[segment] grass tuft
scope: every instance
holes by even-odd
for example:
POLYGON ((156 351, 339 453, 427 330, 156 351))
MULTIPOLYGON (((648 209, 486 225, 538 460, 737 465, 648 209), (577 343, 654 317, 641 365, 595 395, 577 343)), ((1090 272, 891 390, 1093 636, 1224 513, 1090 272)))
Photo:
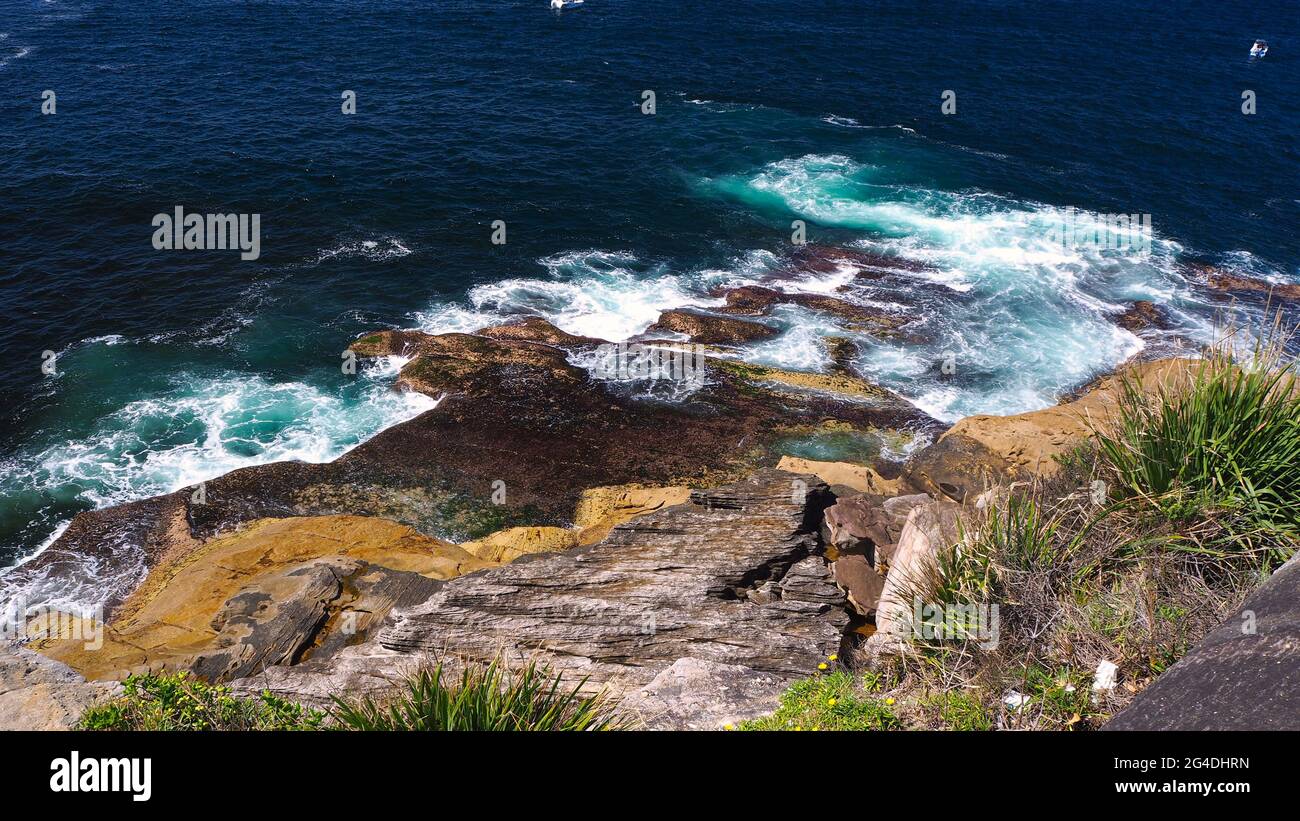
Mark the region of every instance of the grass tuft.
POLYGON ((577 731, 626 729, 628 722, 604 694, 583 695, 586 678, 570 689, 562 683, 562 676, 534 662, 516 670, 507 668, 497 659, 485 667, 466 666, 459 678, 447 683, 442 666, 420 668, 390 700, 378 702, 369 697, 354 702, 336 697, 331 716, 340 727, 353 730, 412 731, 577 731))
POLYGON ((1225 343, 1210 350, 1186 384, 1162 385, 1149 393, 1136 377, 1122 378, 1120 399, 1113 419, 1095 431, 1100 451, 1116 496, 1136 509, 1145 508, 1178 527, 1175 549, 1226 562, 1241 556, 1265 570, 1286 560, 1300 535, 1300 397, 1293 364, 1280 341, 1258 343, 1246 361, 1236 362, 1225 343))

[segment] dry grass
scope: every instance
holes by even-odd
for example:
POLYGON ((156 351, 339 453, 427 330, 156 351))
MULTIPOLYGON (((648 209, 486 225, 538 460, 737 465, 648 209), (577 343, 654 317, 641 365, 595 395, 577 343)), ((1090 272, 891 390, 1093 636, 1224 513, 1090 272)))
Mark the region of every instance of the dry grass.
POLYGON ((959 545, 940 552, 937 562, 904 593, 923 602, 998 605, 997 646, 976 636, 915 639, 903 655, 874 663, 894 684, 882 694, 896 699, 898 716, 912 729, 1085 729, 1098 727, 1217 624, 1229 616, 1260 580, 1260 567, 1235 555, 1220 556, 1181 549, 1185 533, 1176 524, 1134 507, 1096 499, 1092 483, 1108 469, 1096 451, 1078 450, 1051 480, 1017 488, 973 515, 959 545), (1115 689, 1093 693, 1094 672, 1104 660, 1119 667, 1119 684, 1115 689))

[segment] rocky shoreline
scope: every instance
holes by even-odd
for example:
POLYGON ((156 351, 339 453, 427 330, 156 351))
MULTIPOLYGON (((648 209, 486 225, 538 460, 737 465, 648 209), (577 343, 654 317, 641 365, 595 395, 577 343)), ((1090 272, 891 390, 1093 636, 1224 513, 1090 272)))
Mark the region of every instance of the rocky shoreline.
MULTIPOLYGON (((244 691, 266 690, 304 703, 323 704, 336 692, 382 692, 430 657, 449 664, 533 658, 612 692, 649 728, 712 729, 772 711, 778 693, 833 654, 849 659, 885 652, 901 626, 899 579, 954 535, 962 517, 992 488, 1048 475, 1114 406, 1120 380, 1104 376, 1061 405, 1010 417, 974 416, 946 426, 842 364, 822 374, 790 371, 739 362, 726 347, 771 335, 762 318, 773 305, 790 302, 834 315, 874 334, 908 334, 906 317, 825 297, 748 286, 719 294, 726 304, 714 312, 667 311, 638 344, 669 351, 696 345, 704 377, 670 402, 641 386, 599 379, 584 364, 610 343, 567 333, 534 317, 462 335, 386 330, 363 336, 349 348, 358 358, 405 357, 396 389, 420 391, 440 401, 436 408, 383 432, 330 464, 279 463, 247 468, 169 495, 79 515, 48 550, 10 573, 13 580, 75 566, 74 557, 93 556, 103 567, 141 554, 148 575, 134 588, 106 591, 104 647, 91 650, 31 623, 28 647, 0 648, 0 726, 70 726, 80 705, 102 697, 130 672, 184 669, 244 691), (847 436, 872 445, 875 458, 813 460, 791 446, 833 442, 847 436), (57 689, 57 707, 31 713, 34 696, 57 689)), ((1188 360, 1165 358, 1127 364, 1152 390, 1185 378, 1188 360)), ((1168 328, 1158 307, 1137 302, 1118 322, 1136 332, 1168 328)), ((1261 290, 1234 281, 1216 286, 1240 293, 1261 290)), ((901 274, 874 260, 877 276, 901 274)))

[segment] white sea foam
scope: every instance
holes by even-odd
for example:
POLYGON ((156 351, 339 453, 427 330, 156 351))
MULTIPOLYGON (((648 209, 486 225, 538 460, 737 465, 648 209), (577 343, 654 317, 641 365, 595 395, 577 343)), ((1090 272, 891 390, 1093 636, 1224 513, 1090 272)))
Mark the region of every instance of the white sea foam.
MULTIPOLYGON (((197 375, 178 377, 173 390, 129 403, 99 421, 95 434, 53 444, 39 451, 12 455, 0 463, 0 496, 35 492, 53 499, 79 499, 97 509, 170 492, 216 478, 235 469, 278 461, 295 460, 318 463, 333 460, 378 432, 434 407, 436 401, 419 393, 391 391, 392 380, 404 360, 393 357, 363 367, 354 391, 334 392, 301 382, 273 382, 260 376, 231 374, 211 380, 197 375)), ((133 586, 144 566, 129 559, 142 546, 121 544, 111 572, 88 557, 83 568, 59 567, 57 577, 40 579, 18 591, 0 586, 0 598, 22 595, 29 605, 55 603, 91 606, 133 586)), ((53 542, 57 531, 41 548, 53 542)))
POLYGON ((380 262, 404 257, 413 253, 399 237, 382 237, 375 239, 349 240, 343 241, 331 248, 320 250, 314 263, 318 264, 335 258, 361 258, 380 262))
POLYGON ((6 56, 0 58, 0 68, 4 68, 13 62, 24 58, 32 53, 32 47, 20 46, 12 53, 6 56))
MULTIPOLYGON (((767 250, 748 251, 723 268, 673 272, 623 253, 587 250, 540 259, 547 276, 510 279, 473 288, 466 304, 440 304, 419 316, 419 326, 428 331, 475 330, 518 314, 542 316, 566 331, 616 341, 640 334, 667 308, 717 306, 716 289, 749 284, 767 285, 788 291, 833 295, 853 302, 896 309, 914 320, 903 339, 878 339, 843 327, 834 317, 783 305, 768 320, 783 330, 778 337, 744 347, 737 355, 758 363, 813 370, 826 367, 824 336, 852 336, 864 352, 856 364, 865 375, 894 389, 937 417, 950 420, 972 413, 1013 413, 1048 406, 1060 392, 1140 351, 1144 342, 1111 321, 1130 301, 1155 291, 1174 303, 1193 298, 1178 271, 1179 246, 1155 235, 1149 251, 1131 254, 1065 246, 1053 232, 1065 213, 1056 207, 974 191, 953 192, 875 183, 878 170, 841 155, 812 155, 775 162, 745 177, 707 181, 716 192, 759 210, 860 231, 860 248, 908 264, 889 279, 859 279, 860 265, 848 257, 827 270, 799 270, 785 257, 767 250), (962 377, 951 382, 935 378, 937 362, 951 355, 962 377)), ((1071 214, 1082 229, 1090 226, 1087 215, 1071 214)))
MULTIPOLYGON (((923 264, 885 281, 832 282, 837 295, 861 302, 901 305, 921 318, 909 328, 916 341, 861 340, 871 353, 858 363, 865 374, 900 392, 940 419, 953 419, 972 413, 1015 413, 1049 405, 1059 393, 1100 370, 1110 369, 1142 348, 1143 342, 1110 321, 1131 300, 1156 295, 1180 318, 1179 308, 1199 300, 1180 272, 1181 246, 1154 231, 1148 247, 1116 250, 1063 242, 1060 227, 1067 219, 1080 235, 1106 227, 1102 217, 978 191, 945 191, 880 182, 879 169, 838 154, 801 156, 772 163, 748 175, 708 181, 713 192, 778 218, 799 217, 812 224, 862 232, 856 245, 875 254, 923 264), (934 377, 936 362, 952 354, 960 377, 949 383, 934 377), (926 284, 944 285, 951 297, 923 289, 926 284)), ((1206 335, 1209 326, 1192 322, 1188 335, 1206 335)))
POLYGON ((745 348, 741 355, 746 361, 788 369, 817 372, 826 370, 829 364, 826 348, 825 337, 841 335, 845 332, 827 315, 796 306, 777 306, 771 314, 786 330, 779 336, 759 342, 745 348))
POLYGON ((453 303, 437 305, 417 315, 417 325, 427 332, 470 331, 500 322, 506 317, 524 315, 541 316, 566 332, 620 342, 641 332, 666 309, 688 305, 703 306, 720 304, 720 300, 690 292, 688 283, 659 266, 643 264, 631 254, 592 250, 553 255, 537 261, 547 272, 548 278, 514 278, 476 286, 468 294, 469 307, 453 303))
POLYGON ((97 435, 56 444, 10 468, 25 472, 34 485, 52 490, 78 488, 77 496, 98 508, 168 492, 220 476, 237 468, 283 460, 327 462, 386 427, 430 409, 433 400, 420 394, 390 392, 392 366, 379 366, 374 383, 361 401, 350 401, 304 383, 272 383, 259 376, 233 376, 212 380, 199 380, 171 394, 135 400, 101 421, 97 435))

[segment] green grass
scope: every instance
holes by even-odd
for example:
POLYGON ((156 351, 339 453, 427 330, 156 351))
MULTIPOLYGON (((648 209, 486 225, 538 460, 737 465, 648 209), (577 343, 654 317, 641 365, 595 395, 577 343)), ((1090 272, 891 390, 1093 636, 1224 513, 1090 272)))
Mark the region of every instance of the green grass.
POLYGON ((87 730, 182 731, 260 730, 319 730, 325 719, 325 713, 308 709, 266 693, 250 698, 234 696, 224 687, 206 683, 182 673, 133 675, 124 680, 124 694, 113 701, 87 709, 81 717, 80 728, 87 730))
POLYGON ((974 693, 962 691, 948 691, 929 696, 922 701, 922 706, 937 713, 939 720, 947 729, 957 731, 989 731, 995 728, 995 717, 974 693))
POLYGON ((1149 508, 1180 528, 1184 538, 1176 540, 1180 549, 1216 558, 1248 555, 1267 568, 1286 560, 1300 534, 1300 398, 1290 360, 1285 360, 1278 345, 1258 347, 1252 360, 1238 364, 1223 350, 1213 352, 1197 365, 1188 385, 1160 386, 1149 394, 1135 377, 1121 380, 1121 395, 1112 424, 1097 428, 1097 442, 1114 484, 1113 494, 1122 500, 1149 508))
POLYGON ((340 727, 353 730, 462 731, 577 731, 625 729, 629 722, 604 694, 582 695, 585 678, 570 688, 563 683, 561 675, 535 663, 513 670, 495 661, 485 667, 467 666, 459 677, 448 682, 441 666, 418 670, 390 700, 378 701, 368 697, 355 702, 336 697, 331 716, 340 727))
POLYGON ((891 700, 870 694, 879 687, 878 680, 871 676, 856 678, 846 670, 816 675, 795 683, 781 696, 779 709, 772 715, 741 723, 739 729, 749 731, 893 730, 902 728, 902 723, 892 709, 891 700))
POLYGON ((1048 516, 1033 498, 1012 495, 1003 504, 992 509, 978 537, 982 543, 980 552, 993 556, 995 561, 1009 572, 1044 572, 1059 567, 1077 545, 1071 539, 1058 539, 1058 522, 1048 516))

